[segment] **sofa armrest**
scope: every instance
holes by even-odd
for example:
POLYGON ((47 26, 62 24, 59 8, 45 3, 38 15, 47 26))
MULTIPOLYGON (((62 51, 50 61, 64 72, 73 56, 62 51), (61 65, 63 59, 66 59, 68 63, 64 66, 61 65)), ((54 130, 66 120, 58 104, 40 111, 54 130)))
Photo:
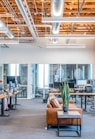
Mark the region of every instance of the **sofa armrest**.
POLYGON ((46 111, 46 121, 47 125, 50 125, 51 123, 55 125, 57 124, 57 111, 62 111, 62 108, 47 108, 46 111))

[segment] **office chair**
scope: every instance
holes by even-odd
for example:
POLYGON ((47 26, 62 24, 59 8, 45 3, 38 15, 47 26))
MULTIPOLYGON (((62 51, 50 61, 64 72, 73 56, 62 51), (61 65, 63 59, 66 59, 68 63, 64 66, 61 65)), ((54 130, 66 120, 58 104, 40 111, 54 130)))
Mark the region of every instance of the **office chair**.
POLYGON ((85 86, 85 92, 91 93, 92 91, 93 93, 93 87, 91 86, 85 86))
MULTIPOLYGON (((85 86, 85 92, 88 93, 92 93, 93 91, 93 87, 91 86, 85 86)), ((91 96, 88 96, 87 103, 88 104, 93 104, 93 100, 91 96)))
MULTIPOLYGON (((89 109, 89 111, 94 112, 95 112, 94 99, 95 98, 89 97, 88 101, 88 105, 90 101, 90 104, 92 104, 89 109)), ((93 87, 91 86, 87 86, 85 87, 86 91, 87 92, 93 92, 93 87)))

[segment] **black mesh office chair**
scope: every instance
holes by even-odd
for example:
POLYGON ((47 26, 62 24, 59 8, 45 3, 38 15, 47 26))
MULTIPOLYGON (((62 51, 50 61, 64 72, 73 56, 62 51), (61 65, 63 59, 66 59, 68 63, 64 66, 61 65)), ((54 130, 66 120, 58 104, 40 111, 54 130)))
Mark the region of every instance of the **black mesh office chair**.
MULTIPOLYGON (((93 91, 93 87, 91 86, 85 86, 85 92, 90 93, 94 92, 93 91)), ((88 95, 87 104, 93 104, 93 98, 89 96, 88 95)))
POLYGON ((85 86, 85 92, 91 93, 92 91, 93 93, 93 87, 91 86, 85 86))

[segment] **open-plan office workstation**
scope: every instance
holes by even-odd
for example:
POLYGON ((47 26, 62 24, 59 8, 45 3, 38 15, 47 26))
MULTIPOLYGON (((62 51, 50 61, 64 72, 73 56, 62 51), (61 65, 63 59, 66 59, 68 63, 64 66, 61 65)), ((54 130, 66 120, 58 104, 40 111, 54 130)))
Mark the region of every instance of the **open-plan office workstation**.
POLYGON ((95 138, 94 134, 95 124, 95 84, 95 0, 0 0, 0 107, 1 105, 0 114, 0 139, 7 138, 13 139, 13 138, 17 139, 18 137, 27 139, 28 138, 39 138, 43 139, 54 138, 60 136, 65 136, 65 134, 71 138, 71 136, 76 136, 76 133, 70 132, 61 131, 60 125, 64 130, 64 125, 66 125, 67 129, 74 129, 78 134, 82 138, 91 139, 95 138), (70 90, 69 113, 65 114, 58 111, 63 112, 62 107, 63 106, 62 99, 60 93, 59 86, 63 84, 67 81, 70 90), (90 87, 86 88, 88 80, 90 87), (63 123, 58 123, 58 120, 63 123))

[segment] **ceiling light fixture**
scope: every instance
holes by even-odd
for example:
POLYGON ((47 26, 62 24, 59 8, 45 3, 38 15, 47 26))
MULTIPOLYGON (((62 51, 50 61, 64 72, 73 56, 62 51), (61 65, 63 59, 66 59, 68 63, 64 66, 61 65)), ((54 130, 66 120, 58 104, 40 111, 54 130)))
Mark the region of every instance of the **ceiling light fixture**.
POLYGON ((14 37, 10 29, 6 26, 4 22, 0 19, 0 33, 4 33, 11 39, 15 38, 14 37))
POLYGON ((5 14, 0 14, 0 17, 15 17, 11 14, 7 13, 5 14))
POLYGON ((77 39, 75 38, 80 39, 95 39, 95 35, 89 35, 83 34, 85 35, 80 35, 74 34, 76 35, 71 34, 73 35, 45 35, 46 40, 47 39, 53 38, 57 38, 64 39, 62 38, 71 39, 77 39))
POLYGON ((43 17, 42 20, 42 22, 47 23, 53 23, 60 22, 58 23, 65 22, 95 22, 95 17, 49 17, 51 18, 47 17, 43 17))
POLYGON ((19 44, 19 40, 0 40, 0 44, 19 44))
POLYGON ((45 47, 48 48, 86 48, 85 44, 61 44, 57 45, 51 44, 49 44, 45 47))

